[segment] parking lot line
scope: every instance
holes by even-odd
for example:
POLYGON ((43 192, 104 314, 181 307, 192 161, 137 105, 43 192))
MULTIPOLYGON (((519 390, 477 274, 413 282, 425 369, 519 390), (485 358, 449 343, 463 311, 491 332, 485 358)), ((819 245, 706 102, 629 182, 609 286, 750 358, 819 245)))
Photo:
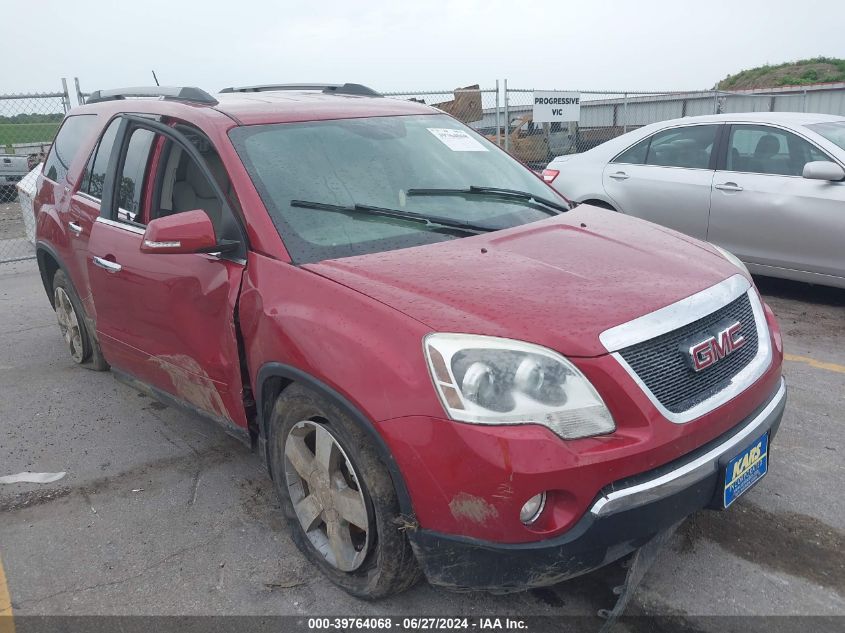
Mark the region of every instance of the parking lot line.
POLYGON ((787 361, 804 363, 815 368, 845 374, 845 366, 834 363, 819 361, 813 358, 785 353, 783 358, 787 361))
POLYGON ((0 558, 0 633, 14 633, 15 629, 14 624, 10 595, 2 562, 0 558))

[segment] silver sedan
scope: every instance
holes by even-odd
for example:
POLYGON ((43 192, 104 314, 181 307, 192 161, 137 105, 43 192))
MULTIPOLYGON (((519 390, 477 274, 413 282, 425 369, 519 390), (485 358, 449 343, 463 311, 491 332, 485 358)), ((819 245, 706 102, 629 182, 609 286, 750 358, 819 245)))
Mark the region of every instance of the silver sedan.
POLYGON ((616 138, 582 154, 558 157, 548 165, 543 177, 570 200, 601 206, 652 221, 720 246, 737 255, 753 273, 845 288, 845 117, 797 113, 750 113, 690 117, 652 124, 616 138))

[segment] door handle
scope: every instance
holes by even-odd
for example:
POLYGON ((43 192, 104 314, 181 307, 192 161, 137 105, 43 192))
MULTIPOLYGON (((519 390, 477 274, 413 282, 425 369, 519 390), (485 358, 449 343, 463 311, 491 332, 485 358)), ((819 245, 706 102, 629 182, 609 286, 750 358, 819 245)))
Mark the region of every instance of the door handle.
POLYGON ((97 266, 105 270, 110 273, 116 273, 122 271, 122 266, 115 262, 110 261, 100 257, 94 256, 93 259, 93 263, 97 266))
POLYGON ((629 178, 629 177, 625 172, 619 171, 609 175, 609 177, 618 180, 624 180, 629 178))
POLYGON ((68 222, 67 225, 69 229, 75 236, 79 236, 82 234, 83 230, 81 226, 73 222, 68 222))
POLYGON ((725 191, 729 191, 738 192, 744 189, 733 182, 725 182, 727 183, 718 184, 713 188, 725 191))

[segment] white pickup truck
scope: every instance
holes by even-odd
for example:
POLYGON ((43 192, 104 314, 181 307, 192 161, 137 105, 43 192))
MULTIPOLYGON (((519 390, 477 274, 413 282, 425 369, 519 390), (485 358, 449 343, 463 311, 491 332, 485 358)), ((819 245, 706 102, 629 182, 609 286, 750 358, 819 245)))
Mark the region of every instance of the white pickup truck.
POLYGON ((5 202, 13 200, 17 194, 14 185, 18 182, 31 170, 29 158, 23 155, 0 154, 0 202, 5 202))

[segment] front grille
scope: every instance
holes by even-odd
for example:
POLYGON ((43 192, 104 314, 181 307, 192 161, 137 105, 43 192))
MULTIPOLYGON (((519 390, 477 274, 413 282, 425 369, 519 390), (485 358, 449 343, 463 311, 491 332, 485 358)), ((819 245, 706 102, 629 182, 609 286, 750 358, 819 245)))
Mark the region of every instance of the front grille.
POLYGON ((752 308, 748 295, 745 293, 734 301, 713 313, 678 329, 621 350, 620 354, 659 402, 672 413, 682 413, 724 389, 735 375, 748 365, 757 354, 758 346, 758 336, 752 308), (698 337, 705 338, 716 325, 728 321, 739 321, 742 325, 741 333, 746 341, 744 345, 709 368, 696 372, 688 365, 686 357, 681 351, 682 342, 698 337))

